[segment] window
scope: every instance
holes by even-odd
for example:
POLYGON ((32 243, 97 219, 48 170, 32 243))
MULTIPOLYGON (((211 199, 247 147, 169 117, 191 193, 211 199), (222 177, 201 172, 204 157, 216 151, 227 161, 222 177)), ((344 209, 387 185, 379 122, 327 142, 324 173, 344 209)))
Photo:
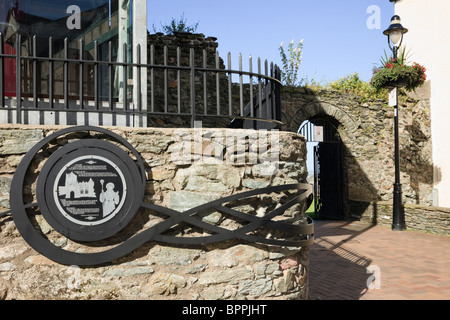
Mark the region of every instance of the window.
MULTIPOLYGON (((119 0, 2 0, 0 4, 0 31, 4 37, 5 54, 16 54, 17 50, 16 35, 21 35, 20 51, 22 56, 31 56, 61 58, 75 59, 92 60, 96 57, 94 41, 98 41, 98 59, 109 61, 109 42, 112 42, 112 61, 116 61, 120 54, 123 43, 129 40, 131 33, 131 10, 128 0, 120 0, 121 6, 118 5, 119 0), (121 21, 118 14, 121 9, 129 19, 121 21), (36 36, 36 48, 33 47, 33 36, 36 36), (119 29, 126 30, 126 35, 120 34, 119 29), (67 38, 67 51, 63 45, 67 38), (48 38, 52 37, 51 46, 48 38)), ((79 98, 80 86, 80 67, 78 63, 70 62, 67 69, 68 83, 68 95, 73 99, 79 98)), ((40 61, 37 66, 38 81, 37 85, 39 97, 47 97, 49 93, 50 81, 48 61, 40 61)), ((83 67, 83 93, 87 100, 94 96, 93 64, 85 63, 83 67)), ((33 84, 33 72, 31 60, 24 60, 21 68, 23 77, 22 88, 23 96, 31 95, 33 84)), ((6 94, 10 96, 15 96, 15 80, 16 60, 11 58, 5 60, 5 83, 10 83, 9 87, 5 88, 6 94)), ((64 74, 62 62, 55 62, 54 69, 53 89, 55 99, 64 94, 64 74)), ((109 71, 108 66, 101 66, 99 72, 98 90, 101 99, 107 99, 109 91, 109 71)), ((118 96, 117 72, 113 68, 114 78, 114 97, 118 96)))

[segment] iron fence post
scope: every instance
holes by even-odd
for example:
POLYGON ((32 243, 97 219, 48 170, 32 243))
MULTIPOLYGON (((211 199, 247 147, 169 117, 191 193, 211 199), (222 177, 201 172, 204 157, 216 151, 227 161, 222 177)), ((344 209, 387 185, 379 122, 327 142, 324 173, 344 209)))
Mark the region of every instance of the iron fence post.
POLYGON ((4 75, 4 60, 3 56, 2 56, 4 52, 3 35, 4 34, 0 33, 0 100, 0 107, 4 107, 5 105, 5 94, 4 75))
POLYGON ((195 55, 194 50, 192 47, 190 50, 190 82, 191 82, 190 86, 190 90, 191 110, 191 128, 194 128, 195 120, 196 116, 195 103, 195 60, 194 62, 195 55))
POLYGON ((21 36, 19 33, 16 37, 16 97, 17 101, 16 112, 16 122, 20 125, 22 121, 21 110, 22 105, 21 102, 21 87, 22 83, 21 64, 21 36))

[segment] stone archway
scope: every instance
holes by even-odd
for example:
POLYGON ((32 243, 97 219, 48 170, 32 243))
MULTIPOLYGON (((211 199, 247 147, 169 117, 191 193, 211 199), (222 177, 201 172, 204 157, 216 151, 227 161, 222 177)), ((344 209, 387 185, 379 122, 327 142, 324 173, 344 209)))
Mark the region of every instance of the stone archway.
MULTIPOLYGON (((394 169, 393 108, 389 107, 386 100, 361 97, 353 94, 318 88, 317 89, 300 88, 285 88, 282 95, 282 120, 284 124, 281 130, 297 132, 303 121, 319 116, 327 116, 339 123, 339 131, 344 147, 344 170, 345 192, 344 196, 346 215, 357 218, 369 214, 376 216, 375 208, 378 202, 392 203, 394 169)), ((431 161, 432 157, 432 146, 430 121, 430 105, 428 97, 417 101, 414 97, 408 97, 406 101, 401 102, 399 110, 400 118, 400 153, 401 157, 400 166, 404 204, 427 205, 433 205, 433 173, 436 169, 431 161)))
POLYGON ((358 125, 354 119, 344 110, 336 106, 326 102, 314 101, 300 107, 289 110, 285 110, 282 114, 282 120, 285 125, 282 129, 285 131, 297 132, 303 122, 312 118, 320 116, 327 116, 333 119, 342 126, 343 132, 340 132, 341 138, 350 136, 358 129, 358 125))
POLYGON ((344 217, 344 196, 343 191, 344 187, 343 152, 343 144, 339 132, 337 128, 338 124, 336 120, 327 115, 319 115, 305 121, 298 132, 305 137, 307 146, 307 158, 308 178, 310 182, 314 181, 314 215, 316 219, 337 220, 342 220, 344 217))
MULTIPOLYGON (((344 168, 346 168, 345 161, 347 152, 345 146, 346 140, 352 139, 354 134, 357 130, 358 126, 354 119, 344 110, 330 103, 316 100, 312 96, 310 101, 295 108, 283 109, 292 113, 288 114, 285 112, 283 121, 286 125, 284 130, 297 132, 302 124, 306 121, 312 121, 317 120, 332 124, 336 131, 340 142, 324 141, 317 144, 312 143, 315 147, 308 152, 308 163, 314 162, 313 176, 314 175, 316 213, 318 218, 329 219, 348 219, 347 198, 348 200, 348 174, 344 168)), ((309 173, 313 168, 308 168, 309 173)))
POLYGON ((303 122, 307 120, 320 118, 329 119, 336 127, 342 143, 342 189, 343 209, 342 218, 348 220, 354 215, 359 216, 361 212, 365 211, 370 202, 379 200, 378 195, 377 187, 372 184, 373 180, 365 174, 366 168, 361 167, 359 162, 355 154, 355 145, 360 144, 361 126, 361 121, 358 103, 351 99, 336 99, 336 97, 328 98, 327 93, 313 94, 308 94, 307 89, 302 92, 300 87, 300 92, 294 91, 287 92, 283 97, 283 105, 282 120, 284 124, 282 130, 294 132, 297 132, 303 122), (353 201, 355 199, 364 201, 364 208, 356 210, 353 209, 353 201))

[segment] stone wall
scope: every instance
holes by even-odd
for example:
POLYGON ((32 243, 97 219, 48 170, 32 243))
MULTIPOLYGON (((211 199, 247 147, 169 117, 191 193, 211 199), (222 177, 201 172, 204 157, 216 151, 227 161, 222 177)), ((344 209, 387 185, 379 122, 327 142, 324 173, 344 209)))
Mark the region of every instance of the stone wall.
MULTIPOLYGON (((149 60, 158 65, 190 67, 191 63, 190 49, 194 50, 193 64, 196 68, 225 69, 223 58, 218 56, 218 43, 216 37, 207 37, 203 34, 180 32, 176 32, 172 35, 166 35, 162 33, 148 34, 148 51, 150 55, 149 60)), ((166 73, 160 68, 147 69, 148 77, 148 92, 151 96, 151 87, 154 87, 153 96, 148 98, 148 110, 152 109, 152 99, 154 103, 154 112, 164 112, 165 102, 165 91, 167 88, 167 107, 169 112, 178 112, 178 103, 181 113, 191 113, 191 98, 190 69, 180 71, 168 69, 166 73)), ((206 90, 206 106, 208 114, 217 114, 217 81, 215 73, 210 72, 206 73, 206 89, 204 82, 205 73, 197 71, 194 76, 195 86, 195 106, 197 115, 203 114, 205 109, 205 98, 204 94, 206 90)), ((190 116, 152 116, 147 119, 150 127, 160 127, 170 123, 172 127, 191 127, 190 116)), ((227 73, 219 73, 219 93, 220 115, 227 115, 229 110, 228 77, 227 73)), ((214 117, 202 117, 204 127, 226 127, 232 119, 214 117)), ((239 104, 234 100, 239 97, 239 92, 234 84, 232 88, 233 112, 237 113, 239 104)), ((247 93, 244 99, 244 106, 248 103, 250 99, 247 93)), ((237 75, 234 80, 237 81, 237 75)))
MULTIPOLYGON (((345 218, 372 221, 373 208, 386 208, 384 204, 392 202, 394 175, 394 115, 393 108, 388 106, 385 100, 364 99, 353 94, 321 89, 296 88, 283 91, 283 130, 296 132, 304 121, 316 117, 328 118, 337 127, 343 143, 344 153, 344 200, 345 218)), ((407 227, 431 232, 448 234, 448 211, 433 206, 433 185, 440 180, 440 169, 432 164, 432 148, 429 82, 423 87, 408 95, 400 98, 399 115, 400 175, 407 219, 407 227)), ((392 217, 392 209, 386 209, 386 216, 392 217)), ((380 223, 386 219, 378 219, 380 223)))
MULTIPOLYGON (((234 240, 214 244, 193 246, 175 246, 162 243, 149 242, 123 257, 108 264, 97 267, 62 266, 37 253, 22 239, 10 215, 0 218, 0 299, 258 299, 306 299, 308 295, 308 247, 283 247, 241 242, 234 240)), ((182 211, 193 206, 229 195, 266 186, 293 183, 306 180, 306 152, 304 139, 297 134, 285 132, 273 133, 278 135, 279 153, 276 161, 262 162, 260 157, 275 153, 275 144, 270 135, 266 137, 269 142, 267 152, 261 154, 252 138, 256 131, 216 129, 207 130, 191 129, 109 128, 128 140, 137 150, 146 162, 147 184, 145 201, 182 211), (247 136, 243 143, 245 152, 240 161, 237 157, 235 140, 228 137, 247 136), (187 151, 187 158, 180 158, 181 150, 187 151)), ((33 145, 61 127, 4 125, 0 130, 0 195, 2 211, 9 209, 9 185, 21 158, 33 145)), ((245 213, 261 216, 284 201, 290 193, 274 194, 252 198, 236 204, 235 208, 245 213)), ((36 213, 35 219, 43 234, 57 246, 69 251, 94 252, 98 247, 72 241, 58 234, 36 213)), ((147 210, 140 210, 126 230, 149 227, 161 221, 164 217, 147 210)), ((206 212, 201 216, 204 222, 231 229, 239 222, 217 212, 206 212)), ((202 236, 205 232, 190 225, 179 225, 169 231, 173 236, 202 236)), ((294 219, 300 223, 304 222, 306 205, 302 202, 287 211, 280 219, 294 219)), ((57 145, 80 137, 72 136, 58 141, 57 145)), ((37 173, 41 164, 36 164, 37 173)))
MULTIPOLYGON (((284 124, 281 130, 297 132, 303 121, 316 117, 326 117, 338 128, 344 147, 344 209, 345 218, 352 219, 366 216, 376 202, 388 202, 392 200, 394 177, 394 159, 393 108, 387 106, 387 100, 366 99, 352 94, 323 89, 293 88, 286 88, 282 94, 282 120, 284 124)), ((399 116, 401 160, 400 164, 403 199, 407 204, 429 207, 433 206, 433 186, 440 181, 440 169, 432 164, 432 148, 430 106, 430 85, 428 81, 424 86, 405 97, 400 98, 399 116)), ((149 36, 149 43, 154 45, 159 57, 163 57, 163 47, 167 46, 169 54, 169 63, 176 64, 176 47, 182 47, 181 65, 189 65, 188 48, 195 48, 195 64, 200 67, 203 63, 202 50, 207 52, 207 65, 213 67, 215 62, 213 57, 218 48, 216 38, 197 34, 181 33, 170 36, 159 34, 149 36)), ((169 121, 175 125, 188 126, 189 119, 171 119, 153 121, 154 125, 160 125, 169 121)), ((208 99, 215 103, 215 79, 208 79, 208 99)), ((222 99, 227 99, 227 79, 225 73, 221 79, 222 99)), ((175 105, 177 87, 172 74, 172 99, 175 105)), ((210 124, 204 122, 205 126, 222 126, 227 124, 214 122, 210 124)), ((196 100, 201 111, 203 97, 198 96, 196 100)), ((239 93, 235 84, 233 88, 233 97, 238 97, 239 93)), ((200 74, 196 84, 202 86, 200 74)), ((227 105, 228 101, 222 100, 221 105, 227 105)), ((219 65, 223 69, 223 62, 220 58, 219 65)), ((246 100, 249 90, 244 90, 246 100)), ((163 83, 161 75, 157 83, 163 83)), ((184 96, 189 98, 189 92, 185 92, 184 96)), ((423 212, 419 216, 428 216, 423 212)), ((189 87, 183 84, 184 90, 189 87)))
MULTIPOLYGON (((394 180, 394 159, 393 108, 388 106, 385 100, 370 100, 364 101, 356 95, 321 89, 313 90, 302 88, 283 92, 283 130, 296 132, 299 128, 303 121, 319 116, 328 118, 337 126, 344 146, 344 172, 345 200, 374 201, 387 201, 392 199, 392 191, 394 180)), ((429 95, 416 98, 409 97, 404 99, 399 108, 400 152, 401 160, 400 164, 401 178, 405 203, 428 205, 432 205, 433 173, 436 169, 431 162, 431 147, 430 110, 429 95)))
MULTIPOLYGON (((153 58, 147 59, 157 65, 189 67, 191 62, 190 49, 194 50, 193 64, 197 68, 220 69, 224 71, 219 73, 197 71, 194 76, 195 88, 195 107, 197 119, 202 121, 203 127, 218 128, 229 127, 232 118, 228 118, 230 107, 232 114, 238 115, 241 101, 241 89, 239 75, 225 72, 224 59, 227 59, 227 55, 224 51, 219 56, 217 37, 207 37, 200 33, 175 32, 172 36, 161 33, 149 34, 148 39, 148 52, 153 52, 153 58), (204 117, 205 107, 207 115, 215 115, 219 112, 222 117, 204 117)), ((152 101, 154 101, 154 112, 165 112, 165 93, 167 89, 167 106, 168 112, 176 113, 180 104, 180 113, 191 113, 191 95, 190 70, 186 69, 179 71, 170 69, 166 72, 159 68, 147 69, 148 77, 148 110, 152 110, 152 101), (153 85, 153 98, 151 97, 153 85)), ((153 115, 147 119, 150 127, 164 127, 170 122, 170 126, 182 128, 191 126, 191 116, 153 115)), ((257 96, 259 88, 255 82, 259 80, 253 76, 253 96, 250 95, 249 77, 244 75, 242 87, 242 103, 245 108, 250 102, 251 98, 257 96)), ((257 61, 253 61, 253 72, 257 72, 257 61)), ((232 66, 231 70, 238 70, 239 66, 232 66)), ((264 65, 261 72, 264 73, 264 65)), ((261 80, 263 86, 265 81, 261 80)))
MULTIPOLYGON (((405 218, 405 223, 408 229, 415 230, 442 235, 450 235, 450 218, 449 220, 450 209, 446 208, 413 204, 404 204, 405 218)), ((351 210, 362 212, 360 220, 370 224, 376 224, 390 226, 392 225, 393 202, 382 201, 369 203, 357 201, 351 201, 350 206, 351 210)))

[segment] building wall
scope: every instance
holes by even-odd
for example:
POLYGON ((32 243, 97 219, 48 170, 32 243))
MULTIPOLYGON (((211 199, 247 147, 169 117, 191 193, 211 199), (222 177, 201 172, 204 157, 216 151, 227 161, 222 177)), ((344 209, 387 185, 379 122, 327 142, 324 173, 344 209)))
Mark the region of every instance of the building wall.
POLYGON ((410 61, 414 61, 425 66, 431 86, 430 94, 431 114, 431 128, 433 143, 434 185, 436 194, 434 204, 435 206, 450 207, 450 145, 449 141, 450 129, 448 122, 450 118, 450 84, 448 78, 450 71, 450 63, 448 56, 450 45, 448 36, 450 32, 450 0, 435 0, 431 1, 417 0, 400 0, 395 3, 395 13, 401 17, 403 26, 410 31, 405 35, 403 44, 407 49, 411 49, 410 61))
MULTIPOLYGON (((0 31, 3 36, 5 51, 10 54, 16 54, 16 36, 21 35, 21 54, 27 56, 35 53, 39 57, 49 57, 49 37, 52 38, 51 58, 60 58, 77 59, 92 60, 97 55, 99 60, 124 61, 124 44, 128 44, 126 50, 128 62, 137 62, 137 47, 140 46, 140 63, 147 64, 147 0, 96 0, 67 7, 67 2, 58 3, 51 11, 45 1, 22 1, 0 4, 0 31), (111 58, 109 51, 109 43, 113 44, 111 58), (34 48, 32 36, 36 36, 36 45, 34 48), (67 38, 67 53, 63 40, 67 38), (72 7, 76 8, 72 15, 69 13, 72 7), (95 41, 98 45, 97 51, 95 41)), ((80 88, 79 81, 82 74, 83 81, 83 92, 84 102, 93 102, 95 93, 94 64, 85 63, 81 72, 78 64, 69 62, 67 66, 67 89, 65 93, 65 66, 61 63, 54 63, 53 81, 50 83, 49 61, 36 63, 37 83, 33 79, 33 66, 31 61, 23 60, 21 96, 25 105, 34 102, 33 87, 36 83, 36 91, 42 107, 48 107, 47 100, 52 94, 56 109, 67 103, 60 103, 67 92, 68 97, 67 108, 75 108, 79 104, 80 88)), ((32 114, 28 123, 51 124, 75 124, 81 120, 73 113, 62 114, 55 119, 53 113, 32 114)), ((6 97, 16 97, 19 92, 16 87, 16 58, 5 58, 6 97)), ((124 96, 124 83, 122 67, 114 67, 114 74, 112 96, 117 99, 117 108, 123 108, 124 96)), ((98 68, 98 93, 100 100, 107 101, 109 96, 109 71, 107 66, 101 64, 98 68)), ((133 107, 138 105, 137 68, 129 68, 127 96, 133 107)), ((144 72, 140 77, 141 83, 141 94, 139 98, 144 110, 147 105, 147 76, 144 72)), ((146 126, 146 117, 135 116, 131 125, 138 126, 146 126)), ((3 110, 0 115, 1 121, 5 123, 11 122, 11 113, 3 110)), ((12 98, 5 102, 10 107, 17 104, 12 98)), ((114 124, 107 118, 98 122, 105 124, 114 124)), ((121 125, 130 121, 126 120, 121 125)))

